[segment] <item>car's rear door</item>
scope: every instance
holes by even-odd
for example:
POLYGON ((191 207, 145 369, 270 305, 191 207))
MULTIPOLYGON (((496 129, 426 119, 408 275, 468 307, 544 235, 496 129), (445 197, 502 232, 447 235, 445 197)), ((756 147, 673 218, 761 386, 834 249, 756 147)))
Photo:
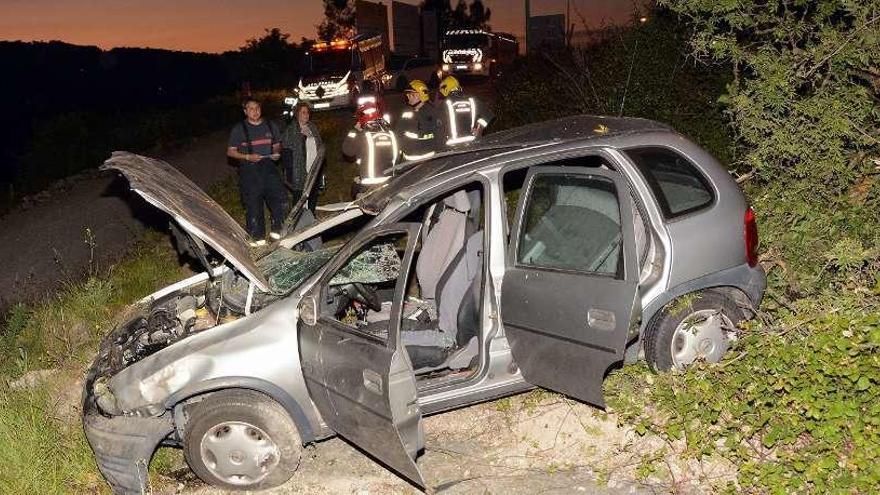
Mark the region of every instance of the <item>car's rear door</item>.
POLYGON ((391 467, 413 482, 424 487, 424 480, 414 460, 424 446, 421 413, 417 400, 415 378, 409 358, 399 338, 402 306, 409 270, 420 229, 420 224, 396 224, 376 228, 353 239, 331 261, 324 277, 306 296, 304 303, 318 309, 313 318, 301 316, 299 323, 300 355, 303 373, 311 397, 329 427, 345 438, 391 467), (394 290, 386 334, 382 332, 371 333, 343 323, 336 318, 335 309, 328 302, 328 291, 334 277, 355 263, 355 271, 382 271, 381 262, 357 262, 356 256, 368 246, 387 241, 400 247, 406 238, 406 246, 394 290))
POLYGON ((592 168, 544 166, 532 168, 527 174, 511 233, 501 293, 501 316, 513 355, 526 381, 604 407, 602 388, 603 378, 610 366, 621 359, 637 313, 638 266, 635 246, 632 201, 626 180, 617 172, 592 168))

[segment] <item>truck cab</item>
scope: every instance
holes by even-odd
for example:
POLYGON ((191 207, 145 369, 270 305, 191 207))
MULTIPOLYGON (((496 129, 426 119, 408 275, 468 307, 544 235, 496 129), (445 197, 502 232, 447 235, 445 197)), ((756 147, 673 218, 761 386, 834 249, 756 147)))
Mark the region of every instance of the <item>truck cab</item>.
POLYGON ((442 77, 449 74, 458 76, 462 75, 488 77, 495 76, 499 73, 499 69, 508 64, 512 63, 518 52, 518 45, 516 39, 511 35, 500 33, 494 33, 478 29, 454 29, 446 32, 443 38, 442 47, 442 64, 438 75, 442 77))
POLYGON ((391 77, 386 67, 386 46, 381 35, 359 35, 349 39, 339 39, 317 43, 307 52, 302 69, 302 75, 295 91, 297 98, 306 102, 315 110, 323 110, 354 107, 359 94, 384 89, 390 82, 391 77))

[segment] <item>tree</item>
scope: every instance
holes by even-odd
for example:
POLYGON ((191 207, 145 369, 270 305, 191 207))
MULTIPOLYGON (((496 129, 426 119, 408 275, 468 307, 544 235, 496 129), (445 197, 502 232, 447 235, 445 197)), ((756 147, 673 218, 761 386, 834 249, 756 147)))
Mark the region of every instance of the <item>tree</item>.
POLYGON ((243 58, 248 80, 258 86, 267 87, 273 87, 289 85, 296 72, 302 52, 295 43, 289 41, 290 34, 282 32, 279 28, 265 29, 265 33, 262 37, 248 39, 240 49, 240 53, 243 58))
POLYGON ((466 0, 459 0, 455 8, 450 15, 450 28, 465 28, 469 27, 469 20, 468 9, 466 0))
POLYGON ((474 28, 489 30, 492 27, 488 24, 491 17, 491 9, 485 7, 481 0, 473 0, 470 5, 468 10, 469 24, 474 28))
POLYGON ((695 30, 690 42, 695 54, 705 60, 732 63, 734 79, 722 99, 738 140, 738 166, 763 193, 755 200, 761 221, 773 235, 764 246, 792 272, 799 273, 795 291, 818 287, 836 274, 852 274, 879 256, 880 230, 877 219, 880 208, 880 182, 876 179, 880 160, 880 34, 880 15, 876 0, 817 0, 808 2, 796 0, 741 0, 733 2, 707 2, 703 0, 665 0, 665 4, 691 21, 695 30))
POLYGON ((323 0, 325 18, 317 28, 318 35, 319 39, 330 40, 337 38, 346 38, 350 37, 354 34, 355 26, 355 0, 323 0))
POLYGON ((465 0, 459 0, 453 10, 450 0, 424 0, 421 5, 422 11, 433 11, 437 13, 439 29, 442 33, 451 28, 471 28, 490 29, 489 22, 491 15, 491 9, 486 8, 481 0, 472 0, 470 4, 465 0))

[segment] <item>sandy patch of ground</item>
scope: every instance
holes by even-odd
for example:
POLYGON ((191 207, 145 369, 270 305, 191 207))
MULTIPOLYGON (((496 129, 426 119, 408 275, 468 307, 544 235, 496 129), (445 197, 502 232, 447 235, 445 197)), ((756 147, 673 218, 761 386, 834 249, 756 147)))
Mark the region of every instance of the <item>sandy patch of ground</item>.
MULTIPOLYGON (((483 493, 487 494, 578 493, 618 494, 643 493, 706 493, 732 479, 735 472, 731 465, 718 461, 710 462, 681 459, 682 445, 671 445, 655 437, 638 435, 630 428, 617 426, 616 417, 589 406, 541 390, 424 418, 426 449, 418 463, 427 481, 438 493, 451 494, 483 493)), ((416 488, 342 440, 332 439, 311 447, 296 474, 286 485, 264 493, 277 495, 308 494, 404 494, 419 493, 416 488)), ((227 493, 202 484, 183 465, 172 480, 156 480, 168 488, 159 492, 210 495, 227 493)))

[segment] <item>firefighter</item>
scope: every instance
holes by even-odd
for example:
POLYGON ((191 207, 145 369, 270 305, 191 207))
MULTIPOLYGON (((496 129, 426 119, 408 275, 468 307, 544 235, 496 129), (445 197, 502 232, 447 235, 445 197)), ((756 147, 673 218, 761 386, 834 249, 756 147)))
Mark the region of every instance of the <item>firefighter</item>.
POLYGON ((404 161, 417 161, 429 158, 442 148, 442 123, 436 116, 434 106, 429 102, 430 96, 428 86, 422 81, 414 79, 404 91, 404 97, 409 108, 404 111, 396 123, 395 131, 400 140, 403 157, 404 161))
POLYGON ((452 76, 447 76, 441 82, 438 89, 442 98, 441 109, 444 125, 446 132, 444 143, 446 147, 452 148, 472 141, 480 137, 485 129, 494 117, 490 110, 475 97, 466 95, 457 79, 452 76))
POLYGON ((375 96, 368 96, 359 98, 356 113, 356 123, 343 140, 342 149, 344 157, 350 161, 355 161, 359 169, 359 174, 354 180, 355 184, 352 189, 352 196, 355 197, 386 182, 390 179, 399 156, 399 148, 397 138, 389 123, 381 113, 375 96))

